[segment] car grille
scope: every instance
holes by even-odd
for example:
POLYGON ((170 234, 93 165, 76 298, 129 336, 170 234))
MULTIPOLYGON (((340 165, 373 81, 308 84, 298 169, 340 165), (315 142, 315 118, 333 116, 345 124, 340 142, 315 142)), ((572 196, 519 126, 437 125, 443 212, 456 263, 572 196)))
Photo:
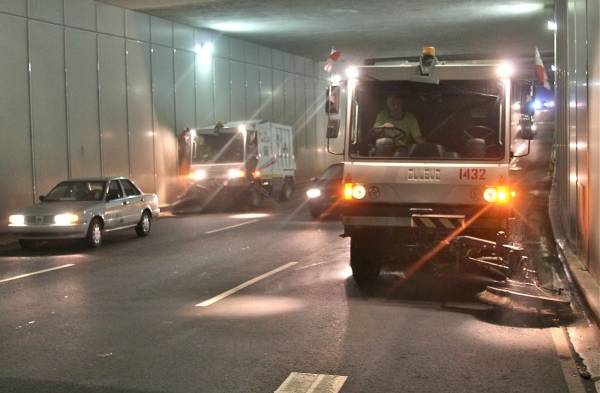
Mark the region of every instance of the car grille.
POLYGON ((25 223, 28 225, 38 225, 53 224, 54 222, 54 216, 49 216, 45 215, 47 216, 26 216, 25 223))

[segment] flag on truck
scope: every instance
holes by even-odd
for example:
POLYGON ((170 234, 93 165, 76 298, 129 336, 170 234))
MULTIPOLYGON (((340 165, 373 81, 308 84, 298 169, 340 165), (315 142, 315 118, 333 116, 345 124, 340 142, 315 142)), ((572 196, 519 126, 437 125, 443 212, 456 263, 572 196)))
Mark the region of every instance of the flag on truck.
POLYGON ((334 63, 341 57, 341 52, 339 51, 334 48, 332 48, 330 54, 327 59, 325 63, 324 70, 329 73, 332 71, 334 63))
POLYGON ((539 51, 537 47, 535 49, 535 57, 534 61, 535 73, 536 82, 541 86, 549 90, 551 90, 547 73, 545 68, 539 51))

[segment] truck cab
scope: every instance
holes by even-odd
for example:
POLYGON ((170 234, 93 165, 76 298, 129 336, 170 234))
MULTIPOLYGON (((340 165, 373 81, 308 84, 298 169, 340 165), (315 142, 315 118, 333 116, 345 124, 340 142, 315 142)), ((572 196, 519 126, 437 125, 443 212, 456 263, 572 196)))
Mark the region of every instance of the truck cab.
POLYGON ((190 200, 200 201, 203 206, 215 200, 230 202, 256 208, 260 206, 264 196, 275 194, 282 200, 290 199, 293 191, 295 168, 295 158, 293 152, 293 133, 291 127, 260 120, 248 120, 192 129, 186 129, 182 134, 179 151, 180 173, 185 180, 185 191, 179 199, 178 205, 187 205, 190 200))
POLYGON ((330 115, 328 138, 344 137, 344 199, 342 211, 345 236, 351 237, 351 265, 354 277, 359 283, 375 279, 386 262, 393 261, 402 265, 405 273, 413 272, 432 259, 452 238, 464 233, 490 237, 500 231, 508 231, 513 214, 512 206, 518 195, 517 185, 512 182, 510 167, 511 126, 512 69, 508 63, 490 62, 440 63, 430 51, 422 56, 419 63, 368 65, 351 68, 347 72, 348 78, 341 88, 331 88, 329 101, 340 104, 336 115, 333 104, 326 106, 330 115), (341 97, 340 90, 345 92, 345 102, 341 97))

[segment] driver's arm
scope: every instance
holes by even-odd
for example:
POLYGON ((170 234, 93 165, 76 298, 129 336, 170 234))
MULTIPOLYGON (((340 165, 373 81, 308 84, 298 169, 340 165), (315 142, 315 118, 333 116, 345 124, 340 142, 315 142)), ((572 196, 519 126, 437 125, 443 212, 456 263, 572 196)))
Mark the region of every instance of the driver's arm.
POLYGON ((413 116, 411 114, 411 118, 409 130, 410 133, 412 138, 416 144, 421 144, 426 142, 421 133, 419 125, 417 119, 413 116))
POLYGON ((372 128, 376 129, 380 128, 384 128, 386 124, 388 121, 385 111, 382 111, 377 114, 377 115, 374 123, 372 128))

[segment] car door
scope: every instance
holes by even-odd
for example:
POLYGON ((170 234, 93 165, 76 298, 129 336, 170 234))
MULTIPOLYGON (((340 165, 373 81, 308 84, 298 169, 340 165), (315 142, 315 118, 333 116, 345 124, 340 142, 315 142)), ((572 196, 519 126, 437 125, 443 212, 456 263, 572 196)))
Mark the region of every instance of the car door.
POLYGON ((125 211, 127 225, 133 224, 137 224, 141 217, 142 207, 142 198, 143 196, 141 192, 130 180, 126 179, 120 179, 121 185, 125 193, 125 198, 124 213, 125 211))
POLYGON ((105 228, 110 230, 122 226, 126 225, 125 206, 126 208, 124 193, 118 180, 110 180, 108 188, 105 215, 105 228))

